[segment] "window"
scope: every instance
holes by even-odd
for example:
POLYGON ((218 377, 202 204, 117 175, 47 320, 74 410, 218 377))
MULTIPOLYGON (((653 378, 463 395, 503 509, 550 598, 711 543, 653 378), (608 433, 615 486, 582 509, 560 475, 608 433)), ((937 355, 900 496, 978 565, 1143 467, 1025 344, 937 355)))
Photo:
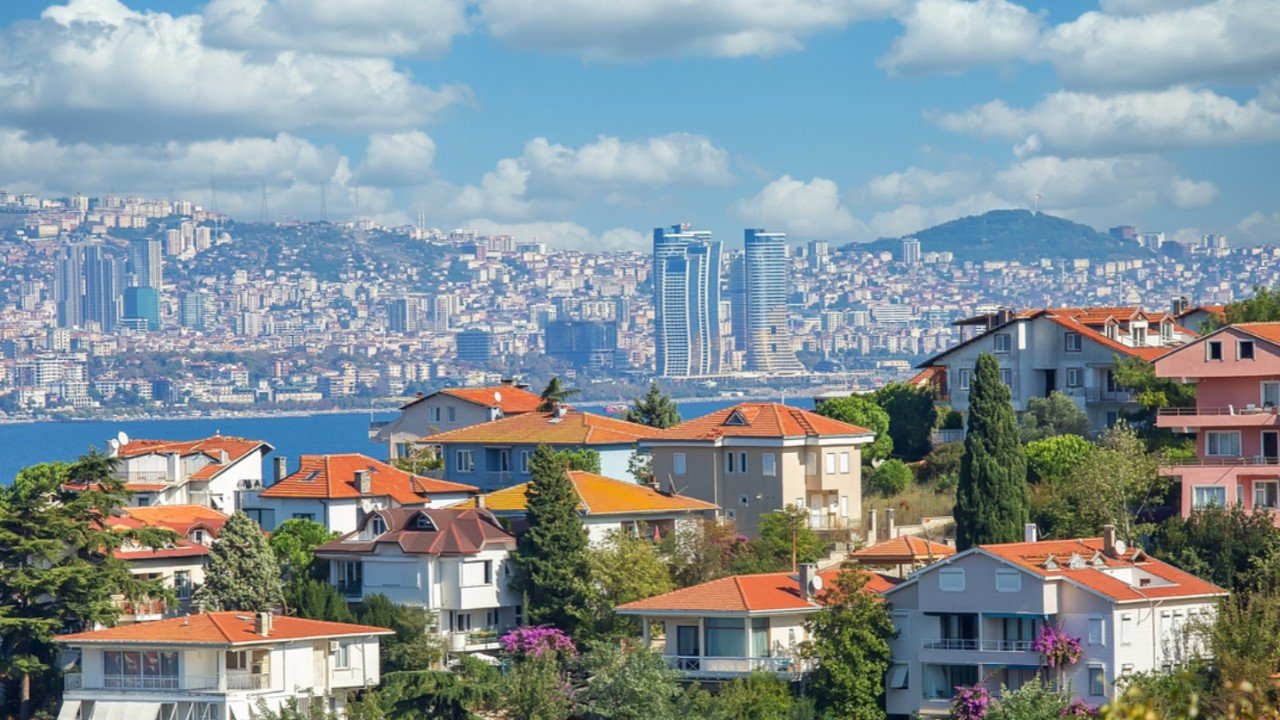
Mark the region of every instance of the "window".
POLYGON ((925 699, 936 700, 950 700, 954 695, 957 687, 974 685, 980 681, 978 667, 973 665, 930 665, 922 665, 923 677, 923 691, 925 699))
POLYGON ((1082 368, 1071 367, 1066 369, 1066 386, 1070 388, 1079 388, 1083 386, 1084 382, 1084 372, 1082 368))
POLYGON ((433 422, 440 422, 442 417, 441 408, 439 407, 431 407, 429 410, 430 420, 433 422))
POLYGON ((510 450, 498 450, 494 456, 495 463, 487 463, 492 470, 492 464, 496 464, 497 471, 505 473, 510 472, 510 450))
POLYGON ((946 592, 963 592, 965 589, 965 571, 962 569, 943 569, 939 571, 939 590, 946 592))
POLYGON ((191 541, 202 546, 206 544, 206 531, 202 529, 195 529, 191 535, 191 541))
POLYGON ((178 653, 174 651, 109 651, 103 651, 103 683, 106 688, 176 689, 178 685, 178 653))
POLYGON ((1011 349, 1011 335, 1007 333, 998 333, 993 336, 994 351, 997 353, 1009 353, 1011 349))
POLYGON ((761 471, 764 476, 773 477, 777 475, 776 460, 776 454, 772 453, 763 453, 761 457, 761 471))
POLYGON ((374 516, 370 522, 370 529, 373 536, 376 537, 380 536, 386 533, 387 531, 386 523, 381 516, 374 516))
POLYGON ((1118 639, 1121 646, 1129 646, 1132 641, 1133 632, 1132 628, 1133 622, 1133 617, 1131 613, 1120 614, 1119 637, 1118 639))
POLYGON ((1210 361, 1219 361, 1223 360, 1222 341, 1208 341, 1206 344, 1206 359, 1210 361))
POLYGON ((746 495, 738 495, 738 504, 745 507, 749 505, 749 497, 746 495))
POLYGON ((461 566, 460 579, 462 587, 478 587, 492 585, 492 561, 486 560, 484 561, 475 561, 463 562, 461 566))
POLYGON ((425 514, 419 514, 415 519, 414 527, 418 530, 433 530, 435 529, 430 517, 425 514))
POLYGON ((519 469, 521 473, 529 473, 529 463, 533 454, 533 451, 527 450, 522 450, 520 453, 520 464, 519 469))
POLYGON ((1213 507, 1225 507, 1227 498, 1226 488, 1221 486, 1193 487, 1193 507, 1198 508, 1213 507))
POLYGON ((836 454, 833 452, 825 453, 825 474, 834 474, 836 471, 836 454))
POLYGON ((485 585, 491 585, 493 582, 493 560, 483 561, 483 580, 485 585))
POLYGON ((1015 593, 1021 591, 1022 572, 1015 570, 996 570, 995 575, 995 587, 997 592, 1006 593, 1015 593))
POLYGON ((676 476, 682 476, 686 475, 687 469, 687 459, 685 453, 673 453, 673 471, 676 476))
POLYGON ((850 452, 841 452, 839 460, 839 472, 843 474, 849 473, 851 469, 850 462, 850 452))
POLYGON ((805 462, 806 474, 812 475, 817 474, 817 460, 818 454, 811 451, 805 453, 805 462))
POLYGON ((999 371, 1000 382, 1008 387, 1012 387, 1013 381, 1012 369, 1008 368, 1001 368, 999 371))
POLYGON ((1174 332, 1173 323, 1167 321, 1160 324, 1160 334, 1163 341, 1172 341, 1174 332))
POLYGON ((1253 340, 1239 340, 1237 343, 1237 358, 1240 360, 1253 360, 1255 347, 1253 340))
POLYGON ((740 618, 706 618, 705 623, 706 657, 732 657, 737 658, 746 657, 746 640, 744 619, 740 618))
POLYGON ((736 453, 730 451, 725 454, 725 471, 728 475, 736 472, 736 453))
POLYGON ((174 587, 176 597, 180 600, 186 600, 191 598, 192 588, 191 572, 186 570, 175 571, 174 578, 174 587))
POLYGON ((136 506, 141 507, 147 507, 151 505, 151 496, 143 494, 144 495, 136 495, 134 499, 136 506))
POLYGON ((455 463, 457 471, 468 473, 474 471, 474 456, 471 450, 458 449, 455 455, 455 463))
POLYGON ((1132 330, 1132 334, 1133 344, 1136 346, 1142 346, 1147 344, 1147 335, 1148 327, 1134 327, 1132 330))
POLYGON ((1261 383, 1261 401, 1264 406, 1280 407, 1280 382, 1270 381, 1265 381, 1261 383))
POLYGON ((1092 617, 1088 619, 1087 645, 1105 645, 1105 622, 1104 618, 1096 617, 1092 617))
POLYGON ((752 618, 752 640, 751 657, 770 657, 769 634, 769 618, 752 618))
POLYGON ((1239 431, 1206 431, 1205 436, 1205 452, 1207 456, 1235 457, 1240 455, 1240 447, 1241 435, 1239 431))
POLYGON ((1082 348, 1082 337, 1080 333, 1074 332, 1067 332, 1064 336, 1064 347, 1066 352, 1081 352, 1082 348))
POLYGON ((456 422, 456 408, 452 406, 447 408, 447 415, 449 423, 456 422))
POLYGON ((293 513, 291 518, 296 519, 314 521, 315 517, 315 513, 293 513))
POLYGON ((748 464, 747 457, 748 457, 746 452, 739 452, 739 472, 744 473, 748 472, 748 464))
POLYGON ((249 668, 249 660, 247 651, 227 651, 225 655, 226 670, 231 671, 247 671, 249 668))
POLYGON ((336 648, 333 654, 334 666, 335 669, 346 669, 350 667, 350 659, 351 643, 341 641, 337 643, 336 648))
POLYGON ((1255 481, 1253 485, 1254 487, 1254 498, 1253 503, 1255 508, 1280 509, 1280 483, 1273 481, 1255 481))
POLYGON ((840 508, 840 517, 845 518, 849 516, 849 495, 841 495, 839 500, 840 508))
POLYGON ((908 664, 896 664, 890 667, 888 684, 890 689, 907 689, 909 684, 908 664))
POLYGON ((958 370, 957 387, 961 390, 969 390, 972 370, 966 368, 958 370))
POLYGON ((1106 695, 1106 691, 1105 672, 1103 667, 1097 666, 1090 666, 1088 672, 1089 692, 1091 696, 1102 696, 1106 695))

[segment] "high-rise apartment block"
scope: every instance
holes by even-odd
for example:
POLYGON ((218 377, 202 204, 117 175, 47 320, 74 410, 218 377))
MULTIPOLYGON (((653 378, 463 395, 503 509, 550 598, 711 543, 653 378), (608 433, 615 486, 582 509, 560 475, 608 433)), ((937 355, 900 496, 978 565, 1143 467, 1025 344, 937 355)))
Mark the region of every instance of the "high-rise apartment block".
POLYGON ((130 243, 129 263, 131 276, 131 285, 138 287, 161 288, 163 284, 162 273, 162 261, 163 249, 160 240, 155 238, 136 239, 130 243))
POLYGON ((657 373, 661 376, 689 376, 717 374, 721 371, 720 306, 721 244, 712 240, 710 231, 692 231, 685 225, 654 229, 654 256, 655 330, 657 373))
POLYGON ((902 240, 902 253, 901 258, 903 263, 907 265, 916 265, 920 263, 921 259, 921 244, 919 240, 913 237, 909 237, 902 240))
POLYGON ((744 243, 743 278, 745 285, 743 304, 745 312, 742 345, 746 352, 747 369, 759 372, 798 372, 804 369, 792 351, 788 320, 787 297, 787 239, 785 233, 767 232, 762 229, 746 229, 744 243))
POLYGON ((420 329, 421 306, 420 297, 407 296, 394 299, 388 304, 387 328, 390 333, 399 334, 408 334, 415 333, 420 329))
POLYGON ((89 245, 84 248, 84 322, 89 323, 96 323, 101 331, 108 332, 114 330, 121 313, 121 298, 124 284, 121 264, 100 245, 89 245))
POLYGON ((55 261, 55 273, 53 281, 53 288, 57 319, 57 326, 61 328, 78 328, 82 326, 84 317, 84 254, 82 246, 68 245, 61 249, 55 261))

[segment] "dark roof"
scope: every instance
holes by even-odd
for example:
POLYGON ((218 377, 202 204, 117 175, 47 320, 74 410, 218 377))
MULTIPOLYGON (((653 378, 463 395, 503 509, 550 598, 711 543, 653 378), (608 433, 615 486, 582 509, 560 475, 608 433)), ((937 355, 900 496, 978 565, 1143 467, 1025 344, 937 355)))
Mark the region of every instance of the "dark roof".
POLYGON ((482 509, 437 508, 428 509, 412 508, 381 509, 365 517, 356 531, 319 546, 315 552, 322 554, 363 554, 375 552, 380 545, 394 544, 407 554, 444 555, 473 555, 492 546, 514 547, 515 537, 504 531, 491 513, 482 509), (374 517, 381 517, 388 529, 383 534, 370 540, 359 540, 361 534, 374 517), (430 521, 430 529, 418 529, 417 518, 424 516, 430 521))

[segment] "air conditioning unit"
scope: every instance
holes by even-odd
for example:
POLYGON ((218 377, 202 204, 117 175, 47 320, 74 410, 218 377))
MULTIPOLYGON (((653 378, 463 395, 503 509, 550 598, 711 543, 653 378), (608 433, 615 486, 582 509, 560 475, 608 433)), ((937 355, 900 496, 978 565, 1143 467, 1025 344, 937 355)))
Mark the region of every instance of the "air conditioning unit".
POLYGON ((239 484, 239 489, 244 490, 254 490, 261 489, 261 485, 259 481, 252 479, 242 479, 239 484))
POLYGON ((329 649, 330 653, 339 651, 340 646, 340 642, 336 640, 329 640, 329 649))

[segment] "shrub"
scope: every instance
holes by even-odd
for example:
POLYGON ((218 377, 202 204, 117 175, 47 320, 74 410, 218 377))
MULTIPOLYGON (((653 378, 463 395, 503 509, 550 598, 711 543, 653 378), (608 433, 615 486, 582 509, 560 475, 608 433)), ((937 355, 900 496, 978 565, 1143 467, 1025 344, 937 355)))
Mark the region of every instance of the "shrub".
POLYGON ((889 459, 868 472, 867 485, 868 489, 885 497, 896 495, 906 490, 914 482, 914 475, 910 467, 899 459, 889 459))

